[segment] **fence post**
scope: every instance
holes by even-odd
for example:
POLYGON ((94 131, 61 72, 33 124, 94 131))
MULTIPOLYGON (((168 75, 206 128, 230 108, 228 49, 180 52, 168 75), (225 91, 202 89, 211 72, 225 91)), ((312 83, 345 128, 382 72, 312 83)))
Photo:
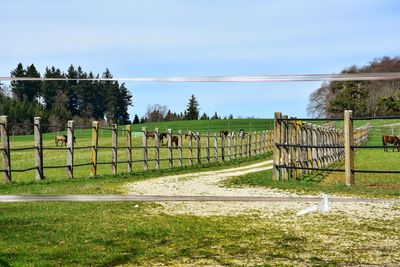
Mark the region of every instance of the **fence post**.
POLYGON ((97 160, 98 144, 98 140, 99 122, 97 121, 93 121, 92 126, 92 161, 91 176, 96 176, 97 174, 97 160))
POLYGON ((274 160, 273 177, 274 180, 280 180, 280 166, 281 150, 281 146, 277 146, 281 144, 281 124, 280 119, 282 119, 282 113, 280 112, 275 112, 274 117, 274 139, 273 137, 274 142, 273 157, 274 160))
POLYGON ((354 179, 353 168, 354 170, 354 150, 352 149, 353 143, 353 130, 352 111, 350 110, 345 110, 344 117, 344 139, 345 145, 344 143, 345 151, 345 177, 346 185, 349 186, 353 186, 355 182, 354 179))
POLYGON ((221 135, 221 158, 223 163, 225 160, 225 154, 224 156, 225 152, 225 148, 224 150, 225 146, 225 139, 224 135, 221 135))
POLYGON ((188 144, 189 154, 189 165, 192 166, 193 166, 193 156, 192 141, 192 132, 190 131, 188 131, 189 140, 188 144))
POLYGON ((126 133, 127 131, 126 140, 126 144, 127 150, 126 148, 127 162, 127 168, 128 172, 132 172, 132 136, 131 125, 126 125, 126 133))
POLYGON ((197 153, 197 163, 200 164, 201 164, 201 145, 200 136, 199 132, 196 132, 196 137, 197 153))
POLYGON ((217 137, 217 133, 214 133, 214 156, 216 161, 218 161, 218 144, 217 137))
POLYGON ((234 155, 235 160, 237 157, 237 134, 235 133, 234 132, 233 139, 234 155))
MULTIPOLYGON (((283 119, 285 120, 281 121, 281 143, 285 145, 289 144, 288 139, 288 116, 284 114, 283 119)), ((288 159, 288 147, 286 146, 284 146, 281 153, 281 156, 283 160, 283 165, 285 166, 289 166, 288 159)), ((289 169, 288 169, 285 167, 281 169, 281 175, 283 180, 287 180, 288 178, 289 169)))
POLYGON ((167 138, 168 136, 168 156, 169 168, 172 168, 173 166, 173 161, 172 144, 172 130, 170 129, 168 129, 167 138))
POLYGON ((41 125, 40 121, 41 117, 34 117, 34 129, 35 149, 35 154, 36 168, 37 166, 36 173, 36 180, 40 180, 44 179, 43 166, 43 155, 42 136, 41 125))
POLYGON ((230 133, 227 138, 227 153, 228 161, 231 161, 231 140, 232 136, 231 136, 232 134, 230 133))
POLYGON ((208 163, 210 164, 210 145, 209 138, 209 134, 207 131, 206 136, 206 158, 208 163))
POLYGON ((67 169, 67 174, 69 178, 73 178, 74 158, 74 122, 73 120, 69 120, 67 123, 67 169))
POLYGON ((182 167, 183 165, 183 161, 182 144, 182 132, 180 129, 178 132, 178 153, 179 163, 179 167, 182 167))
POLYGON ((159 129, 157 128, 155 128, 155 136, 154 140, 155 144, 155 167, 158 171, 160 168, 160 151, 159 144, 160 146, 159 129))
POLYGON ((147 129, 144 125, 144 127, 142 127, 143 136, 142 137, 143 155, 143 167, 144 171, 147 171, 148 169, 148 158, 147 141, 147 129))
POLYGON ((243 136, 241 137, 240 138, 240 143, 239 150, 240 158, 244 157, 243 156, 243 140, 244 136, 243 136))
POLYGON ((112 174, 117 174, 117 158, 118 140, 118 128, 117 124, 113 124, 112 127, 112 174))
POLYGON ((11 182, 11 169, 10 150, 9 139, 7 125, 7 116, 0 116, 0 130, 2 147, 2 159, 4 173, 3 171, 4 182, 11 182))

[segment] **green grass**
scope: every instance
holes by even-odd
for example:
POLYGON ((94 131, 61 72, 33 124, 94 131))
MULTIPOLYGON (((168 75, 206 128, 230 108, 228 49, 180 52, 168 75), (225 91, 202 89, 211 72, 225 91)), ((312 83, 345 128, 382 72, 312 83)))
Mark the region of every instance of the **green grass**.
POLYGON ((162 209, 155 204, 132 203, 1 203, 2 214, 0 218, 0 266, 116 266, 195 265, 224 265, 231 266, 280 265, 364 265, 368 264, 385 265, 397 264, 400 260, 400 253, 398 249, 400 225, 398 218, 386 219, 354 219, 341 215, 325 215, 315 214, 304 217, 297 217, 291 212, 267 219, 251 216, 227 216, 197 217, 188 215, 172 216, 163 214, 162 209))
POLYGON ((130 173, 125 173, 114 175, 101 175, 94 177, 87 176, 74 179, 47 179, 40 181, 31 180, 33 181, 5 183, 0 184, 0 195, 3 194, 118 194, 122 193, 122 186, 127 183, 162 176, 188 173, 202 171, 206 171, 217 170, 232 167, 242 166, 262 161, 271 157, 271 154, 254 157, 238 159, 227 162, 217 162, 208 164, 180 167, 169 169, 141 171, 130 173))
POLYGON ((160 131, 167 131, 168 129, 172 129, 176 132, 181 129, 184 132, 191 131, 203 133, 210 132, 215 132, 219 133, 220 130, 238 131, 242 129, 247 132, 254 131, 259 131, 273 129, 274 121, 273 119, 227 119, 223 120, 200 120, 182 121, 160 122, 154 123, 136 124, 131 126, 134 131, 141 131, 143 126, 146 126, 148 130, 153 130, 158 127, 160 131))

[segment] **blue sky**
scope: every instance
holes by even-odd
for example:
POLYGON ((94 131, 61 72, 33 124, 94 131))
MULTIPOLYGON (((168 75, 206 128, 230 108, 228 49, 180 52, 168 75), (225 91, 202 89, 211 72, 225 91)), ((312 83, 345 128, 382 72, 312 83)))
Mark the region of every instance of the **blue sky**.
MULTIPOLYGON (((375 58, 400 55, 400 1, 370 0, 304 1, 212 0, 188 0, 106 1, 98 0, 88 1, 80 0, 58 1, 14 1, 2 0, 0 16, 0 76, 9 76, 10 71, 21 61, 24 65, 34 63, 42 74, 46 66, 55 66, 65 71, 70 64, 82 66, 84 70, 101 73, 108 67, 115 77, 241 75, 327 73, 336 73, 353 64, 364 65, 375 58)), ((232 114, 236 117, 272 117, 274 111, 280 111, 291 116, 305 117, 309 94, 321 83, 298 82, 294 83, 173 83, 125 83, 134 95, 134 106, 130 108, 131 119, 136 112, 141 117, 149 104, 167 105, 172 111, 180 112, 184 110, 191 94, 197 96, 202 113, 212 114, 216 111, 223 116, 232 114)))

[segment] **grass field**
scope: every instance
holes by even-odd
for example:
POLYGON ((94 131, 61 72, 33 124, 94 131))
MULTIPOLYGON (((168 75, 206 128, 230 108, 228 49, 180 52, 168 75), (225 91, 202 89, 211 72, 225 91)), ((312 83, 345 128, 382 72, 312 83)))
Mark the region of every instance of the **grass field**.
MULTIPOLYGON (((400 261, 400 221, 398 217, 371 218, 351 217, 344 214, 313 214, 299 218, 292 212, 285 212, 269 218, 262 218, 255 215, 198 217, 189 215, 167 215, 157 203, 0 203, 0 266, 153 266, 157 265, 180 266, 194 265, 253 266, 300 266, 309 265, 326 266, 349 265, 398 265, 400 261)), ((237 166, 263 160, 268 156, 258 158, 240 159, 227 163, 216 162, 212 164, 144 172, 139 164, 133 174, 103 175, 110 172, 108 166, 101 169, 99 177, 87 177, 88 169, 82 171, 80 179, 66 179, 60 175, 43 181, 21 178, 18 183, 0 184, 0 194, 118 194, 125 183, 166 175, 207 170, 220 169, 227 165, 237 166)), ((356 174, 356 186, 350 189, 345 186, 341 175, 331 174, 327 176, 309 176, 300 181, 272 181, 271 172, 267 171, 231 179, 227 184, 232 187, 245 185, 274 187, 291 191, 319 194, 321 192, 351 195, 385 197, 399 197, 398 176, 373 176, 356 174)), ((369 149, 356 151, 356 168, 396 168, 400 153, 369 149)), ((90 141, 90 132, 76 130, 78 147, 90 141)), ((11 141, 21 147, 32 145, 32 136, 19 136, 11 141)), ((65 151, 45 152, 61 163, 65 158, 65 151)), ((108 131, 100 132, 103 146, 109 144, 110 136, 108 131)), ((379 127, 368 142, 374 144, 379 142, 379 127)), ((52 146, 54 134, 45 134, 45 145, 52 146)), ((19 156, 21 164, 31 163, 31 156, 19 156)), ((110 157, 112 153, 104 152, 104 157, 110 157)), ((77 158, 83 162, 89 158, 77 158)))
POLYGON ((251 216, 223 216, 199 217, 187 215, 175 216, 165 215, 156 204, 127 203, 1 203, 2 216, 0 218, 0 266, 7 266, 186 266, 190 265, 201 266, 207 265, 216 266, 299 266, 312 265, 322 266, 353 265, 396 265, 400 262, 399 241, 400 224, 398 218, 386 219, 353 219, 343 215, 326 215, 316 214, 305 217, 297 217, 291 213, 267 219, 251 216))

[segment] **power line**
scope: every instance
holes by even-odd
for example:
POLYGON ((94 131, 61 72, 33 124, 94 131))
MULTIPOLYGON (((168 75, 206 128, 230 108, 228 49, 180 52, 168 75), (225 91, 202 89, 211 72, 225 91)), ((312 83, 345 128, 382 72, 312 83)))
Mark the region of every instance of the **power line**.
POLYGON ((203 76, 181 77, 132 77, 110 78, 52 78, 20 77, 0 77, 0 81, 120 81, 143 82, 157 82, 168 83, 191 82, 271 82, 296 82, 319 81, 361 81, 384 80, 389 80, 400 79, 400 72, 388 72, 384 73, 368 73, 346 74, 311 74, 289 75, 269 75, 247 76, 203 76))

